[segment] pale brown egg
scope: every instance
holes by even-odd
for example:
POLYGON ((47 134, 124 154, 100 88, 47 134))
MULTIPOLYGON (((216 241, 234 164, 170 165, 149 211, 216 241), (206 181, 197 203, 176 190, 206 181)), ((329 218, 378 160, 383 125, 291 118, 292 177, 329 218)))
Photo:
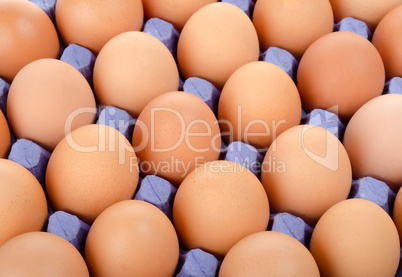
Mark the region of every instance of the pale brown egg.
POLYGON ((236 243, 229 251, 222 262, 219 272, 219 277, 263 276, 274 276, 289 277, 293 276, 318 277, 320 276, 317 264, 311 254, 306 247, 294 238, 286 234, 272 231, 265 231, 256 233, 248 236, 236 243))
POLYGON ((401 4, 393 9, 382 18, 375 31, 373 35, 372 42, 373 44, 379 52, 383 60, 385 67, 386 74, 387 80, 397 76, 402 78, 402 53, 400 45, 402 45, 402 6, 402 1, 399 1, 401 4))
POLYGON ((85 257, 92 277, 106 276, 173 276, 179 259, 179 244, 176 232, 171 222, 167 216, 155 206, 146 202, 138 200, 126 200, 113 205, 100 214, 93 224, 88 234, 85 247, 85 257))
POLYGON ((0 45, 0 77, 10 83, 18 72, 22 68, 29 63, 35 60, 43 58, 57 58, 59 55, 59 42, 56 30, 52 22, 45 12, 32 2, 24 0, 2 0, 0 3, 0 35, 2 43, 0 45))
POLYGON ((228 78, 235 70, 246 63, 259 60, 259 46, 257 33, 249 17, 239 8, 232 4, 220 2, 209 4, 200 9, 192 15, 183 28, 178 42, 177 55, 179 67, 181 72, 185 78, 194 77, 198 77, 203 78, 211 82, 220 90, 228 78))
POLYGON ((141 111, 152 99, 165 92, 177 90, 179 85, 179 75, 176 63, 172 55, 166 46, 156 38, 148 34, 141 32, 126 32, 115 37, 107 43, 98 56, 94 66, 93 78, 95 93, 100 104, 105 105, 114 106, 125 110, 135 118, 137 118, 141 111))
POLYGON ((142 27, 144 18, 142 0, 104 0, 100 1, 96 0, 57 0, 55 11, 56 17, 57 27, 64 44, 69 44, 74 43, 90 49, 94 54, 98 54, 104 45, 115 36, 121 33, 131 31, 140 31, 142 27))
POLYGON ((300 62, 297 73, 297 77, 298 87, 301 97, 303 108, 308 112, 316 108, 326 109, 337 114, 343 122, 347 122, 354 113, 365 103, 373 98, 382 94, 385 81, 385 74, 384 65, 380 55, 376 49, 368 40, 357 34, 350 32, 335 32, 326 35, 318 39, 307 49, 300 62))
POLYGON ((24 67, 16 76, 10 87, 7 104, 7 114, 11 128, 17 138, 23 138, 32 140, 51 152, 65 135, 75 129, 84 125, 90 124, 95 121, 96 111, 95 99, 91 88, 87 81, 81 73, 70 65, 62 61, 54 59, 41 59, 33 62, 24 67))
POLYGON ((4 159, 0 159, 0 204, 0 245, 4 244, 9 239, 20 234, 32 231, 39 231, 43 229, 47 219, 47 204, 45 194, 40 184, 33 174, 29 172, 26 168, 12 161, 4 159))
POLYGON ((9 128, 8 123, 2 111, 0 109, 0 158, 6 158, 9 153, 11 144, 11 137, 9 128))
POLYGON ((184 0, 142 0, 144 11, 145 17, 146 19, 155 18, 159 18, 167 21, 173 24, 173 25, 177 30, 181 31, 181 30, 187 21, 197 10, 206 5, 218 1, 216 0, 190 0, 192 1, 184 0))
POLYGON ((392 94, 377 97, 367 103, 360 108, 351 119, 345 131, 343 142, 351 161, 354 179, 370 176, 385 182, 393 191, 397 192, 402 184, 402 173, 400 166, 402 163, 402 150, 400 141, 402 136, 402 95, 392 94))
POLYGON ((402 193, 400 188, 395 199, 394 205, 393 208, 393 213, 392 217, 395 224, 397 228, 399 236, 400 242, 402 242, 402 193))
POLYGON ((287 73, 277 66, 271 63, 260 61, 256 61, 242 66, 233 73, 223 87, 219 101, 218 112, 218 116, 223 137, 228 145, 233 141, 242 141, 252 145, 262 151, 267 149, 274 139, 284 131, 289 128, 299 124, 301 116, 301 103, 299 94, 296 86, 287 73))
POLYGON ((194 169, 198 166, 206 162, 216 160, 219 158, 221 146, 221 134, 217 120, 211 109, 198 97, 187 92, 173 91, 161 95, 150 102, 141 113, 134 128, 132 142, 137 155, 139 159, 140 170, 143 175, 157 175, 168 180, 177 187, 184 178, 194 169))
POLYGON ((29 232, 12 238, 0 247, 0 276, 8 277, 15 276, 26 276, 37 277, 50 276, 69 277, 73 276, 80 277, 89 277, 88 269, 83 258, 76 248, 68 241, 54 234, 43 232, 29 232))
POLYGON ((348 0, 330 0, 334 14, 335 22, 339 22, 341 20, 346 17, 352 17, 360 20, 365 22, 373 33, 377 25, 384 16, 391 10, 402 3, 402 0, 369 0, 371 1, 363 0, 356 0, 352 1, 348 0))
POLYGON ((394 277, 398 268, 400 253, 400 247, 398 233, 396 228, 390 216, 378 205, 368 200, 362 199, 347 199, 335 205, 331 208, 321 217, 313 231, 310 244, 310 250, 317 263, 322 276, 352 276, 356 277, 363 276, 375 276, 394 277))
POLYGON ((287 50, 299 59, 311 43, 320 37, 333 31, 333 15, 331 6, 329 0, 294 0, 290 1, 286 0, 260 0, 256 2, 253 14, 253 22, 258 34, 262 52, 273 45, 287 50))
POLYGON ((132 198, 137 188, 139 174, 136 155, 130 143, 120 132, 113 128, 105 125, 91 124, 76 129, 63 138, 52 153, 46 170, 46 189, 48 197, 53 207, 57 210, 62 210, 78 216, 82 220, 91 224, 101 212, 114 203, 132 198))
POLYGON ((214 255, 221 260, 231 248, 240 240, 247 236, 257 232, 266 231, 270 215, 268 198, 261 183, 253 173, 239 164, 233 162, 220 160, 206 163, 192 171, 182 182, 175 197, 173 207, 173 221, 180 240, 187 249, 199 248, 214 255))
POLYGON ((338 139, 330 132, 322 127, 311 125, 300 125, 291 128, 282 133, 272 144, 265 156, 262 166, 261 179, 270 201, 272 212, 287 212, 300 217, 313 227, 325 211, 335 204, 347 198, 350 191, 352 180, 352 168, 346 150, 338 139))

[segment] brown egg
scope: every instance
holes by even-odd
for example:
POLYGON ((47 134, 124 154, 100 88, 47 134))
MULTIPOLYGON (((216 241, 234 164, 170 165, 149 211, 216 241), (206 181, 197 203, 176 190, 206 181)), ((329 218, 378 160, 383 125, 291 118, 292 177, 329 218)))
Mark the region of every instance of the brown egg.
POLYGON ((223 137, 228 145, 233 141, 242 141, 252 145, 261 150, 266 150, 275 138, 285 130, 300 123, 301 113, 301 103, 299 94, 296 86, 287 73, 272 63, 257 61, 242 66, 233 73, 225 84, 220 97, 218 111, 218 116, 223 137))
POLYGON ((347 199, 335 205, 326 212, 319 220, 313 232, 310 244, 310 250, 317 263, 322 276, 352 276, 356 277, 363 276, 385 276, 394 277, 399 264, 400 248, 398 234, 397 230, 390 216, 378 205, 368 200, 362 199, 347 199))
POLYGON ((279 276, 283 277, 292 276, 319 277, 320 275, 316 262, 306 247, 294 238, 286 234, 272 231, 257 232, 242 239, 231 248, 225 257, 220 268, 219 277, 254 276, 279 276))
POLYGON ((401 244, 402 242, 402 193, 400 188, 395 199, 394 205, 393 208, 393 216, 392 214, 393 220, 397 228, 401 244))
POLYGON ((129 31, 137 31, 141 30, 143 23, 143 8, 141 0, 104 0, 100 1, 96 0, 57 0, 55 12, 56 16, 57 27, 63 41, 67 45, 73 43, 78 44, 89 49, 96 54, 97 54, 108 41, 118 34, 129 31))
POLYGON ((144 8, 145 18, 148 19, 156 17, 167 21, 173 24, 176 29, 180 31, 183 27, 192 14, 194 14, 197 10, 206 5, 218 1, 216 0, 194 0, 190 1, 186 0, 142 0, 143 6, 144 8))
POLYGON ((328 0, 295 0, 291 1, 285 0, 260 0, 256 2, 253 14, 253 22, 258 34, 262 52, 273 45, 289 51, 298 59, 299 59, 311 43, 320 37, 333 31, 333 15, 331 6, 328 0))
POLYGON ((146 202, 138 200, 127 200, 115 204, 104 211, 94 222, 88 234, 85 247, 85 257, 92 277, 105 276, 173 276, 179 259, 179 244, 176 232, 172 224, 166 215, 156 207, 146 202))
POLYGON ((253 173, 244 167, 236 163, 221 160, 206 163, 192 171, 183 181, 178 190, 174 200, 173 211, 173 222, 181 242, 189 249, 199 248, 222 259, 233 245, 243 238, 254 233, 267 230, 269 218, 269 204, 267 196, 261 183, 253 173))
POLYGON ((79 128, 71 132, 58 144, 50 158, 46 173, 46 186, 47 194, 52 205, 57 210, 62 210, 78 216, 82 220, 90 224, 101 212, 114 203, 132 198, 137 187, 139 174, 136 156, 132 147, 125 137, 115 129, 105 125, 91 124, 79 128))
POLYGON ((342 121, 346 122, 356 112, 358 108, 371 99, 382 94, 385 80, 385 75, 384 66, 381 57, 376 49, 368 40, 357 34, 350 32, 335 32, 326 35, 317 40, 307 49, 300 62, 298 69, 297 76, 298 88, 300 93, 303 106, 308 113, 315 108, 327 109, 338 114, 342 121))
POLYGON ((393 191, 397 192, 402 184, 402 172, 399 167, 402 163, 402 150, 400 140, 402 136, 402 95, 392 94, 377 97, 367 103, 358 110, 352 118, 346 128, 343 140, 343 143, 349 155, 352 166, 354 179, 369 176, 376 178, 387 183, 393 191))
POLYGON ((10 83, 18 72, 22 68, 29 63, 35 60, 43 58, 57 58, 59 55, 59 42, 56 30, 52 22, 45 12, 32 2, 24 0, 2 0, 0 3, 0 35, 2 42, 0 45, 0 77, 10 83))
POLYGON ((12 161, 4 159, 0 159, 0 174, 1 178, 0 183, 0 246, 8 240, 15 236, 26 232, 42 230, 47 219, 47 204, 45 194, 40 184, 34 176, 24 167, 12 161))
POLYGON ((0 249, 0 276, 24 276, 39 277, 48 276, 69 277, 73 276, 80 277, 89 277, 88 269, 82 256, 72 244, 66 240, 54 234, 43 232, 29 232, 15 237, 6 242, 0 249))
POLYGON ((70 65, 62 61, 54 59, 40 59, 29 64, 20 71, 15 78, 10 87, 7 104, 7 114, 11 128, 17 138, 25 138, 33 141, 39 144, 46 149, 51 152, 65 135, 75 129, 84 125, 93 123, 95 119, 96 111, 95 99, 90 86, 82 74, 70 65))
POLYGON ((185 25, 179 38, 177 52, 178 62, 181 72, 185 78, 194 77, 198 77, 203 78, 211 82, 220 90, 228 78, 235 70, 246 63, 259 60, 259 47, 257 34, 249 17, 239 8, 232 4, 220 2, 209 4, 200 9, 192 15, 185 25))
POLYGON ((373 44, 379 52, 383 60, 385 67, 386 75, 387 79, 397 76, 402 77, 402 52, 400 46, 402 44, 402 1, 398 1, 401 5, 398 6, 385 15, 378 25, 373 35, 372 42, 373 44))
POLYGON ((173 91, 161 95, 150 102, 141 113, 134 128, 133 137, 133 145, 140 162, 140 170, 143 175, 157 175, 170 181, 177 187, 184 178, 188 174, 198 166, 206 162, 219 159, 221 143, 221 135, 217 120, 211 109, 198 97, 189 93, 177 91, 173 91))
POLYGON ((262 167, 261 178, 271 204, 272 212, 287 212, 300 217, 310 225, 313 226, 326 210, 335 204, 347 198, 351 187, 352 179, 351 165, 346 151, 339 140, 330 132, 320 127, 312 125, 301 125, 290 128, 280 135, 272 144, 265 156, 262 167))
POLYGON ((148 34, 141 32, 127 32, 117 36, 108 42, 99 54, 95 63, 93 77, 95 92, 98 100, 100 104, 118 107, 127 111, 136 119, 141 111, 152 99, 161 94, 170 91, 177 90, 179 85, 179 75, 177 66, 172 55, 166 46, 156 38, 148 34))
POLYGON ((402 0, 369 0, 371 1, 363 0, 356 0, 352 1, 348 0, 330 0, 333 10, 336 23, 337 22, 346 17, 352 17, 363 21, 367 24, 371 31, 374 31, 377 25, 384 16, 391 10, 398 5, 402 4, 402 0))
POLYGON ((5 158, 8 156, 11 144, 11 137, 9 127, 6 119, 2 111, 0 109, 0 158, 5 158))

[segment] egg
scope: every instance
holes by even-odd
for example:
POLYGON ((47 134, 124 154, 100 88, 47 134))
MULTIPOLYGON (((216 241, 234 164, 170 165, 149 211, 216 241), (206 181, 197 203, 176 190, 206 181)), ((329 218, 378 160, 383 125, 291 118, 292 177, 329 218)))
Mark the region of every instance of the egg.
POLYGON ((279 47, 287 50, 299 59, 311 43, 320 37, 333 31, 333 15, 331 6, 329 0, 295 0, 291 1, 285 0, 260 0, 256 2, 253 14, 253 22, 258 34, 262 52, 272 46, 279 47))
POLYGON ((400 188, 396 196, 393 208, 393 212, 392 217, 395 224, 397 228, 399 236, 400 242, 402 242, 402 193, 400 188))
POLYGON ((397 1, 401 4, 393 9, 384 16, 379 23, 373 35, 372 42, 373 44, 379 52, 383 60, 385 67, 386 74, 387 80, 397 76, 402 78, 402 51, 398 46, 402 44, 402 37, 401 33, 402 27, 402 1, 397 1))
POLYGON ((22 166, 10 160, 0 159, 0 174, 1 178, 0 183, 0 246, 10 239, 20 234, 32 231, 39 231, 44 228, 47 218, 47 204, 45 194, 39 182, 32 173, 22 166))
POLYGON ((299 94, 295 84, 285 71, 271 63, 260 61, 256 61, 242 66, 231 75, 223 87, 221 95, 219 99, 218 116, 223 136, 227 144, 239 140, 252 145, 261 151, 265 151, 275 138, 285 130, 300 123, 301 113, 301 103, 299 94))
POLYGON ((2 111, 0 109, 0 158, 6 158, 8 155, 11 145, 11 137, 9 129, 8 123, 2 111))
POLYGON ((322 276, 387 276, 391 277, 395 276, 399 263, 400 249, 398 233, 396 228, 390 216, 378 205, 368 200, 362 199, 349 199, 338 203, 332 207, 321 217, 313 231, 310 244, 310 250, 317 263, 322 276))
POLYGON ((100 213, 108 207, 117 202, 133 198, 137 187, 139 174, 136 155, 131 145, 124 135, 115 129, 105 125, 91 124, 76 129, 63 138, 52 153, 47 166, 46 175, 46 189, 49 200, 55 210, 62 210, 77 216, 90 225, 100 213))
POLYGON ((126 110, 132 117, 137 118, 142 110, 152 99, 165 92, 177 90, 179 85, 179 75, 176 63, 172 55, 166 46, 156 38, 146 33, 133 31, 124 33, 115 37, 107 43, 99 54, 95 62, 93 76, 94 88, 99 104, 113 106, 126 110))
POLYGON ((59 42, 56 30, 52 22, 45 12, 32 2, 24 0, 2 0, 0 3, 0 35, 2 42, 0 45, 0 77, 10 83, 18 72, 27 64, 35 60, 43 58, 57 58, 59 55, 59 42))
POLYGON ((100 1, 96 0, 57 0, 55 10, 56 21, 58 30, 63 41, 66 45, 74 43, 87 48, 97 55, 107 42, 115 36, 121 33, 131 31, 138 31, 142 28, 144 16, 142 2, 141 0, 104 0, 100 1))
POLYGON ((204 6, 211 3, 217 2, 217 0, 194 0, 190 1, 186 0, 142 0, 143 5, 144 9, 145 19, 155 18, 159 18, 167 21, 173 24, 176 29, 180 31, 191 16, 194 13, 199 9, 204 6))
POLYGON ((335 32, 326 35, 315 41, 306 51, 301 59, 297 73, 297 79, 298 87, 304 109, 309 112, 316 108, 325 109, 335 113, 339 116, 342 121, 346 123, 355 112, 365 103, 373 98, 382 94, 385 81, 385 74, 384 65, 380 55, 376 49, 368 40, 357 34, 350 32, 335 32))
POLYGON ((402 149, 400 146, 400 139, 402 135, 402 95, 392 94, 377 97, 367 103, 359 109, 351 119, 345 131, 343 142, 351 161, 354 179, 369 176, 376 178, 386 183, 393 191, 397 192, 402 184, 402 173, 400 169, 400 164, 402 164, 402 149))
POLYGON ((187 249, 199 248, 214 255, 221 260, 231 248, 239 241, 245 237, 254 233, 263 231, 267 229, 270 214, 268 198, 261 183, 255 175, 246 168, 236 163, 227 161, 212 161, 199 166, 184 179, 177 191, 173 205, 173 221, 180 240, 187 249))
POLYGON ((93 224, 88 234, 85 246, 85 258, 92 276, 173 276, 179 259, 179 244, 176 232, 172 224, 166 215, 153 205, 143 201, 137 200, 126 200, 113 205, 100 214, 93 224))
POLYGON ((273 231, 265 231, 256 233, 248 236, 236 243, 228 252, 223 261, 219 271, 219 277, 223 277, 228 276, 232 277, 241 276, 279 276, 283 277, 290 276, 320 277, 318 267, 313 257, 306 247, 294 238, 286 234, 273 231))
POLYGON ((351 188, 352 178, 352 171, 347 152, 339 140, 330 132, 322 127, 311 125, 300 125, 291 128, 280 134, 268 150, 264 158, 261 171, 261 181, 267 193, 270 203, 273 212, 288 212, 301 218, 313 227, 325 211, 335 204, 347 198, 351 188))
POLYGON ((206 162, 216 160, 219 158, 221 146, 221 135, 217 120, 211 109, 201 99, 194 95, 186 92, 177 91, 173 91, 162 94, 150 102, 141 113, 134 128, 132 143, 139 159, 139 164, 140 170, 143 175, 157 175, 170 181, 174 185, 178 187, 183 179, 194 169, 198 166, 206 162))
POLYGON ((179 68, 185 79, 192 77, 199 77, 207 80, 211 82, 220 90, 228 78, 235 70, 246 63, 259 60, 259 45, 257 33, 249 17, 239 8, 232 4, 219 2, 206 5, 192 15, 183 28, 178 41, 177 54, 179 68))
POLYGON ((66 240, 54 234, 43 232, 28 232, 12 238, 0 247, 0 276, 30 276, 34 277, 53 276, 68 277, 72 276, 81 277, 89 277, 88 269, 82 256, 72 244, 66 240))
POLYGON ((365 22, 373 33, 377 25, 384 16, 391 10, 402 3, 402 0, 372 0, 368 1, 364 0, 357 0, 353 1, 345 0, 330 0, 334 14, 335 22, 338 22, 342 19, 348 17, 352 17, 360 20, 365 22))
POLYGON ((16 137, 32 140, 51 152, 66 134, 77 128, 95 122, 96 108, 94 95, 90 86, 82 74, 72 66, 62 61, 54 59, 39 59, 27 65, 17 74, 10 87, 7 103, 7 114, 11 128, 16 137))

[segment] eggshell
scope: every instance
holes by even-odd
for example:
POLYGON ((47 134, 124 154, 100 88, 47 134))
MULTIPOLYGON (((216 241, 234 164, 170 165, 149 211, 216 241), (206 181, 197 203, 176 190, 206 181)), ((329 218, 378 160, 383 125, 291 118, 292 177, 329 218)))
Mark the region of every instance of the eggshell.
POLYGON ((0 109, 0 158, 6 158, 9 153, 11 144, 11 137, 9 127, 6 119, 2 111, 0 109))
POLYGON ((367 103, 359 109, 351 119, 345 131, 343 142, 351 161, 354 179, 370 176, 385 182, 393 191, 397 192, 402 184, 402 173, 400 169, 402 162, 402 149, 400 141, 402 134, 402 95, 394 94, 390 94, 377 97, 367 103))
POLYGON ((199 248, 214 255, 221 260, 233 245, 243 238, 254 233, 267 230, 269 218, 269 204, 267 196, 262 185, 256 176, 246 168, 236 163, 228 161, 212 161, 198 167, 185 178, 178 189, 173 206, 173 221, 180 240, 187 249, 199 248))
POLYGON ((346 17, 352 17, 364 21, 368 26, 373 33, 377 25, 384 16, 391 10, 402 3, 402 0, 369 0, 371 1, 363 0, 356 0, 352 1, 346 0, 330 0, 335 18, 335 22, 338 22, 342 19, 346 17))
POLYGON ((395 224, 397 228, 399 236, 400 242, 402 242, 402 193, 400 188, 399 190, 395 199, 395 200, 393 208, 393 212, 392 217, 395 224))
POLYGON ((132 147, 125 137, 115 129, 106 125, 90 124, 79 128, 71 132, 58 144, 49 160, 46 173, 46 191, 52 206, 57 210, 62 210, 78 216, 82 220, 89 224, 105 209, 116 202, 133 198, 138 182, 139 173, 136 156, 132 147))
POLYGON ((26 232, 42 230, 47 218, 47 206, 45 194, 40 184, 34 176, 26 169, 22 166, 12 161, 4 159, 0 159, 0 174, 1 178, 0 183, 0 246, 8 240, 15 236, 26 232))
POLYGON ((161 94, 170 91, 177 90, 179 85, 179 75, 177 66, 172 55, 166 46, 160 41, 151 35, 141 32, 126 32, 115 37, 107 43, 98 56, 94 66, 93 80, 96 95, 99 102, 104 105, 114 106, 126 110, 132 117, 137 118, 142 110, 152 99, 161 94))
POLYGON ((92 276, 173 276, 179 259, 179 244, 176 232, 172 224, 165 214, 153 205, 143 201, 137 200, 127 200, 115 204, 106 209, 94 222, 88 234, 85 249, 85 257, 92 276))
POLYGON ((320 37, 333 31, 333 15, 331 6, 329 0, 295 0, 291 1, 285 0, 260 0, 256 2, 253 15, 253 22, 258 34, 261 50, 264 51, 273 46, 279 47, 287 50, 293 54, 298 60, 311 43, 320 37))
POLYGON ((219 158, 221 143, 221 135, 217 120, 211 109, 198 97, 189 93, 177 91, 172 91, 161 95, 150 102, 141 113, 134 128, 132 142, 140 162, 140 170, 143 175, 157 175, 168 180, 177 187, 179 186, 181 181, 194 169, 198 166, 206 162, 216 160, 219 158))
POLYGON ((283 277, 290 276, 320 277, 317 265, 311 254, 305 246, 291 236, 279 232, 269 231, 255 233, 242 239, 231 248, 225 257, 220 268, 219 277, 223 277, 228 276, 232 277, 241 276, 279 276, 283 277))
POLYGON ((390 216, 380 207, 376 204, 368 200, 360 199, 347 199, 335 205, 326 212, 319 220, 313 232, 310 244, 310 250, 316 261, 322 276, 387 276, 391 277, 395 276, 399 264, 400 248, 398 234, 397 230, 390 216))
POLYGON ((256 61, 242 66, 233 73, 225 84, 222 91, 219 101, 218 114, 221 130, 226 143, 229 144, 234 141, 242 141, 252 145, 261 150, 266 150, 275 138, 285 130, 300 123, 301 113, 301 103, 299 94, 295 84, 288 74, 277 66, 269 62, 256 61))
POLYGON ((27 0, 2 0, 0 3, 0 35, 2 42, 0 45, 0 77, 10 83, 21 68, 35 60, 43 58, 57 58, 59 55, 59 42, 56 30, 52 22, 45 12, 36 5, 27 0))
MULTIPOLYGON (((402 43, 402 5, 400 5, 399 5, 386 14, 381 20, 376 29, 373 35, 372 42, 373 44, 379 52, 383 60, 385 67, 386 74, 387 80, 397 76, 402 77, 402 52, 400 46, 402 43)), ((402 4, 402 1, 397 1, 399 2, 402 4)))
POLYGON ((218 1, 216 0, 194 0, 190 1, 186 0, 142 0, 145 16, 146 19, 155 18, 159 18, 167 21, 173 24, 176 29, 180 31, 183 27, 187 21, 197 10, 206 5, 218 1))
POLYGON ((220 90, 228 78, 235 70, 246 63, 259 60, 259 46, 257 33, 249 17, 239 8, 232 4, 219 2, 206 5, 193 14, 184 26, 178 41, 177 56, 180 70, 185 79, 192 77, 199 77, 207 80, 211 82, 220 90))
POLYGON ((33 62, 24 67, 16 76, 10 87, 7 104, 7 114, 11 128, 18 139, 23 138, 31 140, 39 144, 47 150, 51 152, 65 135, 75 129, 84 125, 93 123, 95 121, 96 109, 95 99, 91 88, 86 80, 80 72, 67 63, 54 59, 41 59, 33 62))
POLYGON ((27 276, 38 277, 49 276, 72 277, 70 276, 82 277, 89 276, 89 272, 84 260, 81 255, 73 245, 66 240, 54 234, 43 232, 29 232, 12 238, 0 247, 0 276, 27 276))
POLYGON ((310 225, 313 226, 325 211, 335 204, 347 198, 351 187, 352 177, 351 165, 346 151, 339 140, 330 132, 321 127, 312 125, 298 125, 287 130, 276 139, 266 153, 262 166, 261 179, 270 201, 272 212, 287 212, 300 217, 310 225))
POLYGON ((309 112, 316 108, 326 109, 337 114, 343 122, 347 122, 357 109, 372 98, 381 95, 385 81, 385 72, 383 63, 380 55, 373 45, 366 39, 359 35, 351 32, 335 32, 326 35, 315 41, 306 51, 301 60, 298 68, 297 77, 298 87, 304 109, 309 112))
POLYGON ((96 0, 57 0, 55 11, 57 27, 61 37, 65 44, 75 43, 87 48, 97 54, 108 41, 118 34, 129 31, 137 31, 141 30, 143 23, 143 8, 141 0, 104 0, 100 1, 96 0))

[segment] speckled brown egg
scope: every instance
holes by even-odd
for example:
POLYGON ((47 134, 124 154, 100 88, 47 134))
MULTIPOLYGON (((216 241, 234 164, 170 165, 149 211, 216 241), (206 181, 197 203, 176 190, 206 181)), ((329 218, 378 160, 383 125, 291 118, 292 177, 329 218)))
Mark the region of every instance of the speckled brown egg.
POLYGON ((11 137, 9 128, 8 123, 2 111, 0 109, 0 158, 6 158, 9 152, 11 144, 11 137))

